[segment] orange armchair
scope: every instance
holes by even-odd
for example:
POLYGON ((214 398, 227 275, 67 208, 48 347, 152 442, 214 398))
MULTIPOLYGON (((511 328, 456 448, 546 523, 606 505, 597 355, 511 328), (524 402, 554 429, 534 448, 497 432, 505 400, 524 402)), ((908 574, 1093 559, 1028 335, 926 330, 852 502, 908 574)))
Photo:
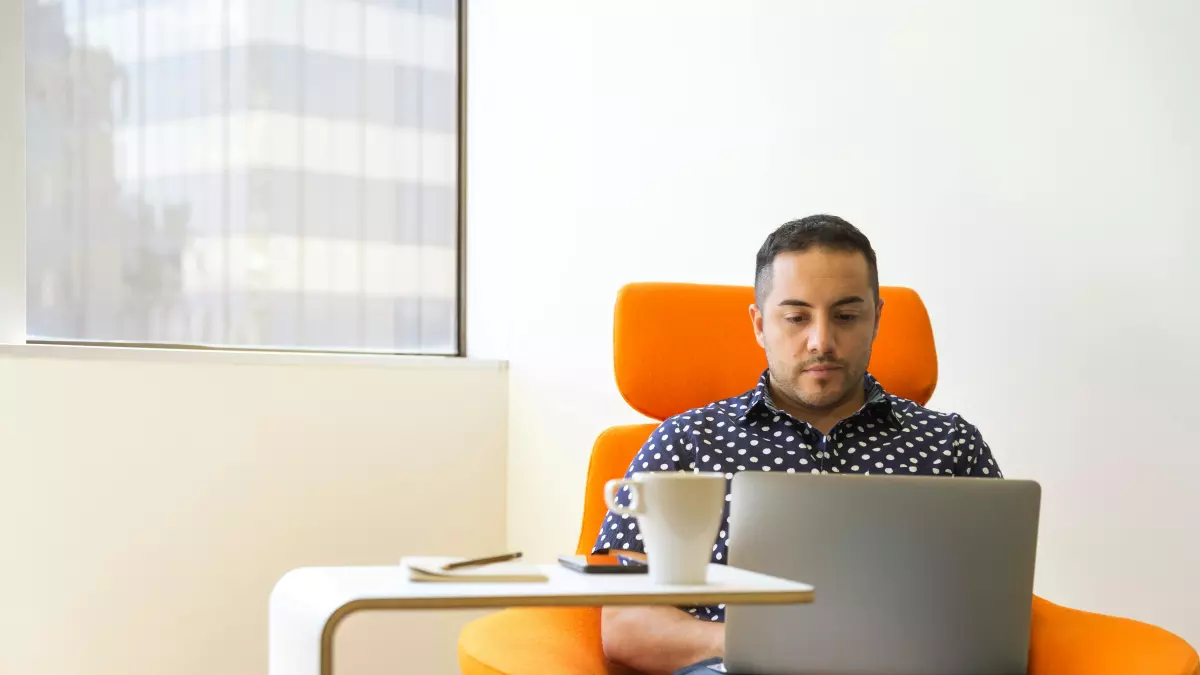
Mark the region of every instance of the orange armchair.
MULTIPOLYGON (((745 391, 754 384, 767 363, 750 330, 747 308, 753 301, 752 287, 647 283, 626 285, 617 298, 614 327, 614 361, 617 384, 622 396, 634 409, 656 420, 745 391)), ((1029 671, 1030 675, 1200 675, 1197 653, 1181 638, 1148 624, 1064 608, 1034 597, 1029 671)), ((460 636, 457 650, 463 675, 612 675, 630 672, 606 662, 600 640, 600 608, 510 609, 467 624, 460 636)), ((937 380, 937 360, 931 325, 920 297, 909 288, 883 287, 885 308, 869 369, 888 391, 923 404, 932 396, 937 380)), ((589 553, 606 512, 602 494, 605 481, 622 476, 656 423, 610 427, 596 439, 586 479, 583 517, 576 552, 589 553)))

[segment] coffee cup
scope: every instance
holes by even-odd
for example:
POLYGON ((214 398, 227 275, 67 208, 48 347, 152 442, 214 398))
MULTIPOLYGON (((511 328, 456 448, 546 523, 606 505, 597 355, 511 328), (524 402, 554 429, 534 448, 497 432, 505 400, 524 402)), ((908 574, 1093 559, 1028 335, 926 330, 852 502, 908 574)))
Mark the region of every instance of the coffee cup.
POLYGON ((630 517, 636 517, 648 560, 650 580, 655 583, 681 585, 698 585, 706 583, 708 567, 724 509, 726 489, 725 477, 720 472, 637 472, 631 478, 609 480, 605 487, 605 502, 613 512, 630 517), (626 488, 629 494, 628 505, 622 505, 616 501, 617 490, 626 488))

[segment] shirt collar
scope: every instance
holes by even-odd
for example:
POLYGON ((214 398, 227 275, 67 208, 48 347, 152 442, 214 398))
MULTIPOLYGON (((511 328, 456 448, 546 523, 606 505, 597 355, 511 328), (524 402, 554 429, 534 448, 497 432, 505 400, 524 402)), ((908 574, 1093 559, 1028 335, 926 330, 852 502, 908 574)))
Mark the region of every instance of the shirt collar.
POLYGON ((778 412, 774 403, 770 398, 768 387, 769 377, 769 370, 765 370, 761 375, 744 412, 742 414, 739 419, 744 420, 752 414, 761 406, 772 412, 778 412))
MULTIPOLYGON (((864 406, 855 415, 868 411, 891 417, 899 424, 903 425, 903 418, 882 386, 870 373, 865 373, 863 386, 866 394, 864 406)), ((744 420, 760 407, 774 414, 781 414, 780 410, 771 398, 768 385, 769 381, 769 370, 765 370, 761 375, 745 410, 739 418, 744 420)))
POLYGON ((892 418, 898 424, 903 426, 903 416, 898 406, 895 405, 893 397, 889 396, 882 386, 871 374, 867 373, 864 377, 864 385, 866 392, 866 397, 864 409, 871 409, 877 411, 880 415, 892 418))

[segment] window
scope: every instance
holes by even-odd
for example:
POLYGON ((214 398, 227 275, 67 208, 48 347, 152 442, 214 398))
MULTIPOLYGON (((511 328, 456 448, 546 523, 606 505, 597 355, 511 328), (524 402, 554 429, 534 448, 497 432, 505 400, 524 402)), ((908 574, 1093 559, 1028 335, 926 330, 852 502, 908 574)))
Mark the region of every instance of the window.
POLYGON ((30 341, 141 344, 447 354, 460 353, 460 14, 458 0, 24 0, 26 36, 27 333, 30 341))

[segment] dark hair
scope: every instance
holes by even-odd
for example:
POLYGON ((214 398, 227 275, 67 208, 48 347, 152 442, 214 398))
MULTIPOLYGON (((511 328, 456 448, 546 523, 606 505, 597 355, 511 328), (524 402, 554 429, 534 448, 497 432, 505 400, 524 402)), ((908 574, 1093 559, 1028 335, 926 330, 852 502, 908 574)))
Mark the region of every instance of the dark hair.
POLYGON ((756 302, 761 306, 770 289, 773 260, 781 253, 805 251, 813 247, 844 251, 856 251, 863 254, 868 264, 871 286, 877 301, 879 297, 879 286, 876 256, 868 238, 857 228, 843 219, 836 216, 820 214, 785 223, 768 236, 759 250, 756 259, 755 288, 756 302))

